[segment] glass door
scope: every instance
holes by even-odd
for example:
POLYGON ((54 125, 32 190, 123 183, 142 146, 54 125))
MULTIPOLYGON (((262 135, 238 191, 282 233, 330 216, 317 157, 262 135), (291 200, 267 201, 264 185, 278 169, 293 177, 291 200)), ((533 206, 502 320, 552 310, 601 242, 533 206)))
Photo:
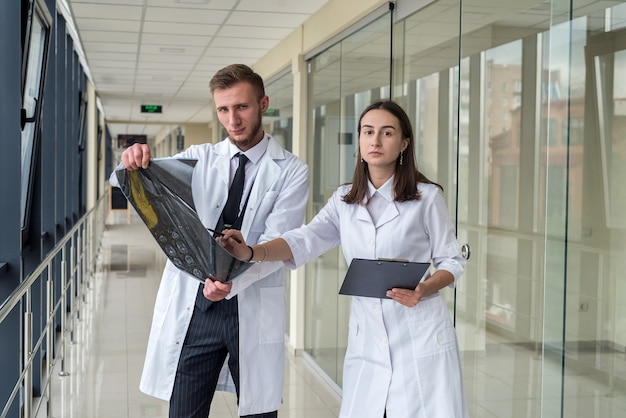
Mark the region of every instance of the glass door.
POLYGON ((484 0, 464 0, 461 26, 460 59, 456 82, 458 101, 458 240, 470 244, 472 256, 456 295, 456 325, 462 351, 467 393, 472 416, 549 417, 611 417, 624 415, 624 330, 625 304, 616 296, 626 291, 618 275, 624 269, 624 225, 615 215, 623 200, 626 168, 622 144, 626 125, 622 126, 625 66, 623 26, 624 5, 607 8, 604 2, 574 2, 557 0, 530 5, 516 4, 503 13, 490 12, 484 0), (488 22, 479 12, 498 18, 488 22))
POLYGON ((626 415, 626 364, 622 358, 626 344, 626 283, 620 276, 626 266, 626 219, 622 214, 626 198, 626 91, 623 80, 626 75, 626 4, 558 0, 509 3, 504 9, 487 0, 465 0, 444 4, 438 1, 397 23, 394 35, 394 97, 408 109, 416 132, 417 156, 420 169, 444 186, 449 209, 457 223, 458 241, 469 245, 472 254, 455 292, 443 291, 456 321, 470 417, 610 417, 626 415))

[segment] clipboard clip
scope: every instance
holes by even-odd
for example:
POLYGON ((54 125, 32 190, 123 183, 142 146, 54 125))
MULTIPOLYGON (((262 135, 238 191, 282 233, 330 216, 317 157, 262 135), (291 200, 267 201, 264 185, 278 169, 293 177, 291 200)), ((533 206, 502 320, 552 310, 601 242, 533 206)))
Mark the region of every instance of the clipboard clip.
POLYGON ((408 263, 409 261, 408 259, 404 259, 390 258, 377 258, 378 261, 384 261, 401 262, 408 263))
MULTIPOLYGON (((382 261, 391 262, 395 262, 408 263, 409 261, 408 259, 404 259, 388 258, 377 258, 377 261, 382 262, 382 261)), ((382 263, 377 263, 380 264, 382 263)))

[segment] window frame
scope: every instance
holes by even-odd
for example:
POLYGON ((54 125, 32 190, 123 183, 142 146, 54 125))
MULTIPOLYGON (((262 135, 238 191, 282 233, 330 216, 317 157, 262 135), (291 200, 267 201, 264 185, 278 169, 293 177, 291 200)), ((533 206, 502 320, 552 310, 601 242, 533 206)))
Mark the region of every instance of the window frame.
POLYGON ((43 93, 45 84, 50 44, 52 19, 44 0, 22 0, 22 52, 21 75, 21 145, 21 175, 20 208, 22 239, 23 246, 28 241, 30 221, 36 170, 37 152, 39 148, 43 93), (36 39, 32 29, 37 28, 36 23, 40 26, 39 35, 36 39), (29 97, 29 83, 34 80, 33 91, 29 97), (36 56, 31 56, 34 46, 39 48, 36 56))

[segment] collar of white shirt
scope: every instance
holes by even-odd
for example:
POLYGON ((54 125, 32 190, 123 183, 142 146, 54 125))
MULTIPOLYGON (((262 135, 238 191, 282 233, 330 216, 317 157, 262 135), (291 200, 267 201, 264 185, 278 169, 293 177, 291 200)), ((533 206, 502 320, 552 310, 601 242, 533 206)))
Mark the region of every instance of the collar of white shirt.
MULTIPOLYGON (((269 136, 265 133, 263 139, 256 145, 252 148, 248 150, 244 153, 250 162, 256 165, 266 151, 268 147, 269 141, 269 136)), ((242 151, 229 140, 229 154, 231 161, 235 155, 242 151)))
MULTIPOLYGON (((390 203, 394 201, 394 191, 393 184, 394 176, 392 176, 378 189, 376 189, 369 179, 368 182, 369 196, 374 196, 375 193, 377 193, 386 200, 390 203)), ((365 202, 366 205, 369 202, 365 202)))

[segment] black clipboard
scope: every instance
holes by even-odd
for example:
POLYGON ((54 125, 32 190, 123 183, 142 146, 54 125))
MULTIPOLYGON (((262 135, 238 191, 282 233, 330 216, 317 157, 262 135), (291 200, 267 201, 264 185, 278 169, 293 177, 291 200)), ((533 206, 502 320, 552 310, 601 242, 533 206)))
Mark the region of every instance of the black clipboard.
POLYGON ((344 281, 338 294, 380 298, 388 298, 386 295, 387 290, 394 288, 415 289, 430 267, 430 263, 412 262, 397 260, 380 259, 376 260, 354 258, 351 263, 346 274, 344 281))

